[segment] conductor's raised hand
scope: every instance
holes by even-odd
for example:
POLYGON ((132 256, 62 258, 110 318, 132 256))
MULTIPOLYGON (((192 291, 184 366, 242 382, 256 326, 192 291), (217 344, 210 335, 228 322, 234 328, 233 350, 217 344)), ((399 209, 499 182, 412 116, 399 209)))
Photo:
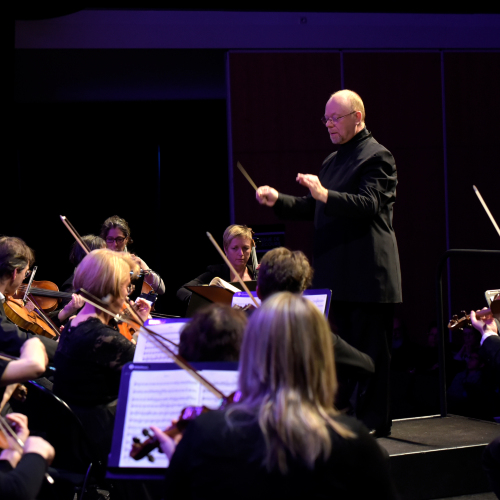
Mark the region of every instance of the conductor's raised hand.
POLYGON ((304 174, 298 173, 296 179, 296 181, 309 189, 313 198, 319 201, 326 203, 328 198, 328 190, 322 185, 317 176, 309 174, 304 174))
POLYGON ((270 207, 274 206, 278 198, 279 194, 277 190, 269 186, 262 186, 257 189, 256 194, 256 198, 259 203, 270 207))

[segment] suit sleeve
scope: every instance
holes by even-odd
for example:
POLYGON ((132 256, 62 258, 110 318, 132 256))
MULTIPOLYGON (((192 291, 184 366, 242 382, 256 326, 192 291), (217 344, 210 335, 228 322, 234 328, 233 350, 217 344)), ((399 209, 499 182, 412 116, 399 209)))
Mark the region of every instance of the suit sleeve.
POLYGON ((22 457, 15 470, 2 463, 0 474, 0 498, 7 500, 34 500, 39 492, 43 481, 47 466, 44 458, 40 455, 33 453, 28 453, 22 457))
POLYGON ((0 311, 0 351, 13 356, 20 356, 20 349, 27 337, 26 334, 22 331, 4 315, 3 304, 0 304, 2 311, 0 311))
POLYGON ((315 211, 315 204, 316 200, 310 196, 300 197, 296 197, 280 193, 278 199, 273 207, 275 213, 280 219, 289 220, 296 220, 309 221, 313 220, 315 211))
POLYGON ((353 347, 336 334, 333 334, 334 354, 336 365, 341 365, 345 368, 352 370, 358 373, 367 374, 373 374, 375 371, 375 366, 371 357, 364 353, 353 347))
POLYGON ((354 194, 340 192, 333 190, 328 190, 328 197, 325 207, 325 214, 329 216, 342 216, 356 218, 372 218, 379 213, 383 206, 394 200, 396 191, 397 177, 396 170, 393 157, 387 150, 374 155, 364 163, 362 173, 359 184, 358 192, 354 194))
POLYGON ((177 292, 177 296, 180 301, 187 303, 192 295, 192 292, 184 287, 189 286, 198 286, 210 283, 211 281, 216 275, 208 268, 206 272, 194 279, 184 284, 177 292))

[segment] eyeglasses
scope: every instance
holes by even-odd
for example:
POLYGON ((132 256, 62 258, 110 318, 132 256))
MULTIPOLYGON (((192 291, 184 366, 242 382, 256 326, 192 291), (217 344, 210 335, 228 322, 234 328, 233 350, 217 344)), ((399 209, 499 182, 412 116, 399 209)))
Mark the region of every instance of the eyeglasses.
POLYGON ((123 243, 124 242, 126 238, 124 237, 118 237, 114 238, 112 237, 107 237, 105 241, 107 242, 105 243, 111 243, 115 242, 119 244, 123 243))
POLYGON ((28 269, 25 274, 24 280, 25 279, 26 279, 30 277, 33 271, 31 270, 33 269, 28 269))
POLYGON ((338 117, 327 117, 325 116, 321 117, 321 120, 324 125, 328 125, 326 124, 330 121, 335 124, 337 123, 343 118, 357 112, 356 110, 345 115, 338 117))

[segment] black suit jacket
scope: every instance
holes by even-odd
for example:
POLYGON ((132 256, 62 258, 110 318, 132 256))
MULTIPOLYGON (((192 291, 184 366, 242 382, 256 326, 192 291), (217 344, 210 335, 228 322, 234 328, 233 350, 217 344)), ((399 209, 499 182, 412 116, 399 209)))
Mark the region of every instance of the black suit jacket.
POLYGON ((317 201, 312 196, 296 197, 280 194, 275 206, 275 212, 279 217, 300 220, 314 220, 315 229, 314 250, 314 288, 328 288, 332 290, 332 300, 359 302, 398 303, 402 300, 399 258, 396 240, 392 225, 393 209, 396 195, 397 173, 393 155, 375 140, 368 130, 364 129, 348 142, 340 146, 339 150, 326 158, 318 176, 322 185, 329 190, 327 204, 317 201))

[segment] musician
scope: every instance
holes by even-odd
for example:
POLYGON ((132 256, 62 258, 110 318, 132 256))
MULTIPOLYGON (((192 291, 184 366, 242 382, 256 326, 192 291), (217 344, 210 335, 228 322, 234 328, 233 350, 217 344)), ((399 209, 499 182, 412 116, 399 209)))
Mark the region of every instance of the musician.
POLYGON ((29 268, 34 261, 34 254, 32 249, 26 245, 24 241, 16 237, 1 236, 0 239, 0 352, 2 352, 18 357, 21 351, 21 347, 27 339, 37 337, 44 346, 50 362, 52 361, 58 344, 54 340, 23 331, 8 319, 4 310, 5 295, 14 295, 16 291, 31 272, 29 268))
MULTIPOLYGON (((492 367, 496 377, 497 386, 500 382, 500 321, 490 313, 485 318, 478 319, 475 311, 471 311, 470 315, 471 323, 481 334, 481 345, 479 353, 489 362, 492 367)), ((492 488, 498 498, 500 498, 500 436, 494 440, 486 447, 482 457, 482 464, 490 482, 492 488)))
MULTIPOLYGON (((83 299, 77 294, 74 294, 75 290, 73 286, 74 273, 66 280, 60 288, 61 291, 72 294, 72 298, 61 302, 62 307, 57 313, 57 317, 60 324, 65 324, 68 318, 76 314, 84 305, 83 299)), ((87 254, 76 240, 72 247, 69 260, 75 269, 87 254)), ((106 243, 101 237, 90 234, 82 237, 83 242, 86 244, 90 251, 97 249, 106 248, 106 243)))
POLYGON ((331 497, 359 499, 371 498, 375 490, 380 498, 393 499, 397 497, 388 469, 388 459, 361 423, 336 411, 332 403, 337 386, 330 330, 326 319, 312 303, 300 296, 284 292, 273 295, 251 317, 245 333, 240 359, 239 385, 241 400, 226 410, 205 413, 190 423, 178 445, 156 427, 151 427, 171 461, 166 474, 166 489, 169 498, 216 498, 222 489, 236 493, 240 499, 253 499, 261 497, 294 499, 331 497))
MULTIPOLYGON (((224 230, 223 239, 223 243, 224 251, 228 259, 243 281, 252 281, 254 278, 254 269, 248 263, 252 249, 255 245, 252 229, 243 225, 231 225, 224 230)), ((185 284, 177 292, 177 297, 183 302, 187 304, 191 296, 192 292, 185 288, 187 286, 196 286, 208 284, 217 276, 227 282, 237 281, 236 275, 233 275, 226 263, 208 266, 206 271, 201 275, 185 284)))
MULTIPOLYGON (((85 427, 92 431, 92 437, 99 446, 104 457, 110 449, 116 399, 118 395, 121 371, 124 364, 133 360, 135 345, 124 337, 114 328, 107 325, 113 316, 87 303, 69 323, 62 332, 54 362, 56 369, 54 380, 54 393, 68 403, 82 421, 85 427)), ((75 289, 84 289, 107 303, 110 312, 117 314, 121 309, 127 297, 131 281, 131 273, 136 274, 139 270, 138 266, 128 253, 119 253, 104 249, 93 251, 85 257, 75 271, 74 284, 75 289)), ((150 307, 146 301, 139 298, 137 302, 139 308, 138 313, 143 320, 148 318, 150 307)))
POLYGON ((22 344, 20 351, 20 355, 19 359, 8 360, 0 359, 0 386, 3 386, 18 382, 21 382, 40 377, 46 370, 48 363, 48 359, 46 351, 43 345, 38 338, 31 338, 22 344))
MULTIPOLYGON (((101 228, 100 237, 105 240, 108 249, 118 252, 128 252, 127 245, 132 244, 131 233, 128 223, 123 219, 115 215, 105 220, 101 228)), ((129 254, 133 261, 140 266, 143 271, 148 271, 144 279, 147 284, 150 285, 154 293, 161 295, 165 293, 165 285, 159 274, 150 269, 149 267, 141 258, 134 254, 129 254)))
POLYGON ((394 304, 402 301, 399 256, 392 222, 394 205, 396 198, 397 173, 394 159, 391 153, 374 139, 365 124, 365 108, 359 95, 349 90, 342 90, 333 94, 327 102, 322 120, 326 127, 332 143, 339 146, 338 151, 332 153, 324 160, 319 176, 299 173, 296 180, 310 191, 306 197, 296 197, 283 194, 267 185, 257 188, 256 196, 259 203, 271 206, 280 218, 298 220, 314 220, 314 258, 316 270, 314 287, 332 289, 330 314, 342 338, 374 359, 376 370, 368 387, 363 387, 355 401, 356 416, 372 429, 377 436, 390 435, 392 422, 389 413, 389 383, 394 304))
POLYGON ((8 500, 30 500, 35 498, 41 489, 45 474, 55 455, 55 451, 51 444, 40 437, 29 437, 29 430, 26 416, 18 413, 12 413, 6 416, 7 421, 11 424, 16 435, 25 444, 22 453, 16 449, 10 447, 2 451, 0 455, 0 498, 8 500))
MULTIPOLYGON (((260 265, 256 291, 259 298, 263 301, 275 293, 283 291, 300 294, 311 286, 314 271, 305 255, 300 251, 292 251, 283 247, 278 247, 267 252, 262 259, 260 265)), ((343 378, 352 376, 356 378, 374 373, 375 367, 372 358, 353 347, 336 334, 332 332, 332 340, 334 348, 335 363, 343 378)), ((342 395, 341 399, 336 400, 336 405, 345 408, 348 403, 343 399, 349 399, 350 394, 342 395)), ((342 394, 345 387, 342 386, 342 394)), ((346 386, 345 390, 349 392, 346 386)))
MULTIPOLYGON (((54 448, 40 437, 28 438, 29 432, 27 425, 27 417, 21 414, 11 413, 5 417, 9 424, 13 426, 14 431, 24 444, 23 453, 13 448, 4 449, 0 454, 0 498, 17 499, 23 500, 34 498, 39 491, 48 465, 52 462, 54 455, 54 448)), ((0 359, 0 401, 3 395, 5 386, 39 377, 44 373, 48 363, 47 355, 43 344, 36 338, 30 338, 21 347, 20 358, 12 361, 0 359)))
POLYGON ((192 319, 183 329, 180 336, 179 353, 185 360, 192 362, 208 362, 212 361, 229 362, 238 361, 244 330, 247 322, 246 315, 242 312, 225 305, 217 304, 212 304, 207 307, 196 312, 192 319))

